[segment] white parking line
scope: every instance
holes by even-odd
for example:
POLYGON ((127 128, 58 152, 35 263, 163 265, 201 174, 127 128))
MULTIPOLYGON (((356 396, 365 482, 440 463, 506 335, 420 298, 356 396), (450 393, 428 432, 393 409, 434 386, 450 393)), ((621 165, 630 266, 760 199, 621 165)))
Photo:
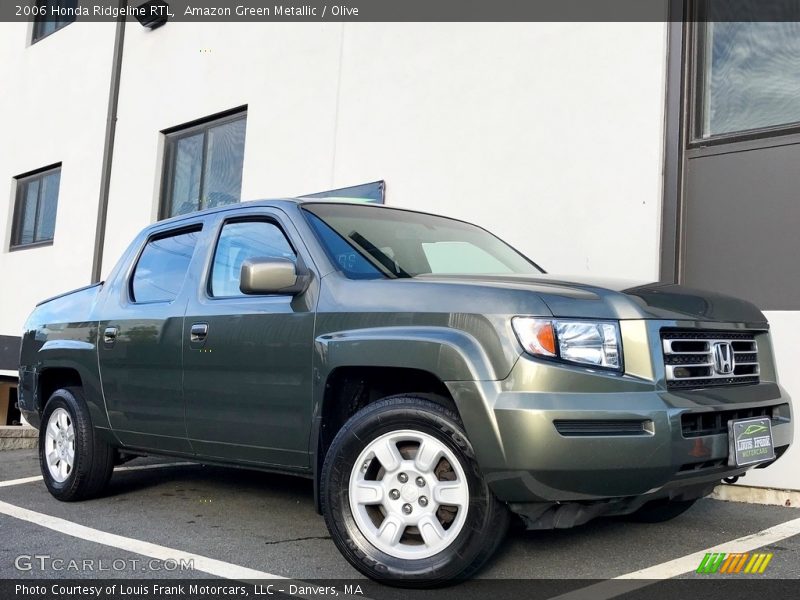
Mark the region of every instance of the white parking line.
MULTIPOLYGON (((134 471, 161 468, 196 465, 201 463, 189 462, 177 462, 173 463, 163 463, 143 465, 123 467, 119 467, 115 468, 115 472, 134 471)), ((42 476, 40 475, 10 480, 0 481, 0 488, 24 484, 42 480, 42 476)))
MULTIPOLYGON (((0 514, 26 521, 73 537, 161 560, 192 561, 194 570, 227 579, 246 581, 269 579, 284 580, 288 578, 263 571, 253 569, 196 554, 106 532, 78 524, 67 520, 37 512, 0 501, 0 514)), ((115 471, 134 471, 161 468, 196 465, 201 464, 196 462, 175 462, 133 466, 116 468, 115 471)), ((0 488, 43 480, 41 475, 11 480, 1 481, 0 488)), ((292 596, 311 600, 312 596, 299 593, 292 596)), ((346 599, 353 597, 340 593, 339 596, 346 599)), ((359 596, 357 600, 371 600, 364 596, 359 596)), ((283 594, 292 595, 286 590, 283 594)))
POLYGON ((248 568, 188 552, 110 533, 82 525, 60 518, 37 512, 0 501, 0 513, 12 517, 74 537, 160 560, 193 561, 194 570, 227 579, 246 580, 265 579, 286 579, 280 576, 266 572, 248 568))
POLYGON ((748 552, 800 534, 800 517, 755 533, 732 540, 670 561, 632 572, 549 599, 552 600, 606 600, 650 585, 657 580, 672 578, 695 571, 707 553, 715 553, 748 552))
MULTIPOLYGON (((222 578, 246 582, 268 579, 289 581, 288 578, 263 571, 253 569, 204 556, 99 530, 46 514, 40 513, 0 501, 0 513, 15 518, 77 538, 164 561, 174 561, 178 563, 192 561, 193 571, 199 571, 222 578)), ((287 585, 285 591, 278 588, 282 594, 310 600, 315 600, 317 596, 303 592, 291 594, 287 585)), ((353 600, 372 600, 362 595, 354 596, 339 592, 338 597, 353 600)), ((300 579, 294 579, 303 587, 300 579)))
POLYGON ((22 478, 11 480, 4 481, 0 482, 0 487, 6 487, 24 484, 42 480, 42 476, 35 476, 22 478))

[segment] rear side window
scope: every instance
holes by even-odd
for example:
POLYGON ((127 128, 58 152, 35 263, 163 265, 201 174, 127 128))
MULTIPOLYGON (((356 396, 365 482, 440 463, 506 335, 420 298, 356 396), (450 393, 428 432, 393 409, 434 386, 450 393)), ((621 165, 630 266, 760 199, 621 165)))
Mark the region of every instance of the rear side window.
POLYGON ((172 301, 177 298, 187 273, 197 241, 199 229, 151 239, 147 244, 137 263, 131 283, 131 293, 134 301, 139 303, 172 301))
POLYGON ((239 287, 242 262, 249 258, 285 258, 296 262, 296 255, 282 230, 274 223, 267 221, 236 221, 224 224, 215 252, 211 275, 210 294, 215 297, 231 297, 244 296, 239 287))

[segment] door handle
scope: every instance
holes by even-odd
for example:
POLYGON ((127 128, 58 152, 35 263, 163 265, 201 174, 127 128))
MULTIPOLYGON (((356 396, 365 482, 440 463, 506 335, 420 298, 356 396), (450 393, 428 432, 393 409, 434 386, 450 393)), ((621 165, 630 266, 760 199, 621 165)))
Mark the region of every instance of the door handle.
POLYGON ((208 332, 208 323, 196 323, 192 325, 190 331, 190 341, 193 343, 198 343, 202 342, 206 339, 208 332))
POLYGON ((109 348, 114 345, 118 334, 118 327, 108 327, 104 329, 103 341, 105 347, 109 348))

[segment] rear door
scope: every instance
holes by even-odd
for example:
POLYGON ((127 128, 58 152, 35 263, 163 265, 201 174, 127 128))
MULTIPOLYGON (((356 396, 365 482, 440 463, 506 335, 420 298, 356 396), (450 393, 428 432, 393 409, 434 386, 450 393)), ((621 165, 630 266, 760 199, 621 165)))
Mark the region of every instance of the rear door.
POLYGON ((104 396, 111 426, 123 444, 137 447, 187 453, 192 451, 187 439, 184 419, 185 407, 182 389, 183 320, 188 297, 191 264, 202 235, 202 221, 197 221, 180 227, 156 231, 145 241, 128 272, 119 278, 107 297, 98 331, 99 361, 104 396))
POLYGON ((240 268, 245 258, 280 257, 297 261, 299 256, 306 268, 311 268, 311 260, 290 220, 279 210, 258 208, 219 215, 214 232, 215 239, 208 250, 202 280, 189 300, 183 332, 184 362, 184 390, 187 408, 187 430, 192 447, 201 455, 240 461, 300 468, 309 467, 308 445, 311 422, 311 406, 314 309, 319 278, 313 277, 308 291, 298 295, 245 296, 239 289, 240 268))

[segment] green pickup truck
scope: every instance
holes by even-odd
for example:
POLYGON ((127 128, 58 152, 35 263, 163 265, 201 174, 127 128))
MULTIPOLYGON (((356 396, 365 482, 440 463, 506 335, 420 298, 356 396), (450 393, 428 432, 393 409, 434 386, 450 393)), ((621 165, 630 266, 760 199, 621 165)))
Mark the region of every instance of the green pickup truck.
POLYGON ((768 323, 757 307, 738 299, 669 284, 567 279, 548 275, 533 262, 481 227, 441 216, 360 203, 278 200, 242 203, 161 221, 145 229, 132 243, 106 281, 41 302, 26 322, 21 353, 19 406, 27 420, 40 429, 40 466, 49 492, 62 501, 78 500, 101 494, 116 464, 138 455, 161 455, 296 474, 314 479, 316 503, 342 555, 364 575, 402 586, 434 585, 472 576, 499 547, 512 517, 530 529, 568 528, 602 515, 628 515, 641 521, 661 521, 677 516, 720 483, 774 462, 792 443, 791 401, 778 383, 768 323))

